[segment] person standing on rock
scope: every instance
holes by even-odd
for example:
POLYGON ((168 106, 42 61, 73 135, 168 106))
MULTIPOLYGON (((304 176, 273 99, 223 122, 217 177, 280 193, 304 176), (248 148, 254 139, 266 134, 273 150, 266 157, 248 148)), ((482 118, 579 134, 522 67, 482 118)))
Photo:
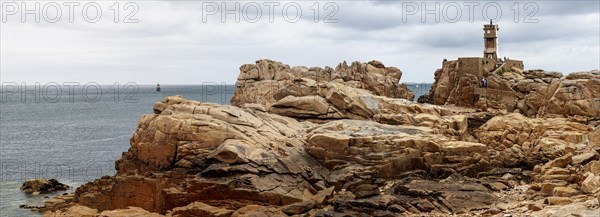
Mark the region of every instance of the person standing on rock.
POLYGON ((485 77, 483 77, 481 81, 481 87, 487 87, 487 78, 485 77))

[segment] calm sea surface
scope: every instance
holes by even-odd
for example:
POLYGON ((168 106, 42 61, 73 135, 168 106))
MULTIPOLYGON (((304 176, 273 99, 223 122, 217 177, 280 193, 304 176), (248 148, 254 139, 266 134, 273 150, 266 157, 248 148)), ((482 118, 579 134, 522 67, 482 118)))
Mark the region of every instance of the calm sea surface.
MULTIPOLYGON (((156 92, 154 86, 142 86, 122 84, 118 86, 86 86, 82 85, 76 87, 60 85, 27 86, 27 91, 23 92, 23 87, 3 86, 0 101, 0 216, 41 216, 37 213, 18 208, 22 204, 42 204, 45 195, 33 196, 22 193, 18 188, 25 180, 33 178, 54 178, 73 187, 70 191, 74 191, 77 186, 105 175, 115 174, 114 163, 129 146, 129 139, 136 128, 137 121, 142 114, 152 114, 152 106, 154 102, 161 101, 165 96, 182 95, 186 98, 201 101, 228 104, 234 92, 234 86, 217 85, 162 85, 162 92, 156 92)), ((428 92, 430 84, 409 84, 409 88, 415 92, 416 98, 428 92)))

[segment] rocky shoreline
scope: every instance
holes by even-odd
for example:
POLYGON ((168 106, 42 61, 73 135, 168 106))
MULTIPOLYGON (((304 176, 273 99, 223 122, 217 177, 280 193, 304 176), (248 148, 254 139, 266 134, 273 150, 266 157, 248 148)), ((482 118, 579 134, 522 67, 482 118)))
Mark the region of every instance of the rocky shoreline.
POLYGON ((506 214, 542 216, 593 216, 600 212, 600 110, 595 104, 600 95, 600 73, 596 71, 567 75, 536 70, 525 71, 514 69, 498 74, 490 74, 488 88, 478 87, 478 79, 450 64, 435 72, 435 82, 429 94, 419 99, 420 103, 411 102, 414 96, 400 81, 403 72, 394 67, 387 67, 379 61, 342 63, 335 68, 293 67, 272 60, 260 60, 255 63, 241 66, 235 93, 230 106, 188 100, 178 96, 168 97, 152 106, 153 113, 141 117, 131 140, 131 147, 116 163, 117 175, 104 177, 80 186, 75 192, 47 200, 44 207, 36 208, 47 216, 333 216, 502 216, 506 214))

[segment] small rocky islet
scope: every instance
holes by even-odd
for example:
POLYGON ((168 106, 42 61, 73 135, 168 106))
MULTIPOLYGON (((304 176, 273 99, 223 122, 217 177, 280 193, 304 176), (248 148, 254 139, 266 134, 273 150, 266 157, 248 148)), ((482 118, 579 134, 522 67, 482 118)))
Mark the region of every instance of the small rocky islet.
POLYGON ((28 194, 36 195, 49 193, 57 191, 64 191, 70 189, 70 186, 67 185, 59 182, 58 180, 54 179, 30 179, 26 181, 21 185, 20 190, 28 194))
POLYGON ((600 75, 598 71, 562 74, 540 70, 523 70, 517 67, 506 68, 502 73, 488 73, 486 87, 479 85, 480 72, 462 70, 459 64, 448 62, 435 73, 435 81, 429 94, 420 98, 420 104, 412 101, 414 95, 399 81, 403 74, 398 68, 386 66, 379 61, 342 63, 335 68, 293 67, 272 60, 260 60, 255 63, 241 66, 236 89, 230 105, 199 102, 172 95, 153 105, 152 113, 142 116, 130 141, 131 147, 116 163, 116 175, 103 177, 78 187, 74 193, 57 196, 46 201, 44 207, 35 208, 46 216, 351 216, 520 216, 596 216, 600 211, 600 111, 595 100, 600 99, 600 75))

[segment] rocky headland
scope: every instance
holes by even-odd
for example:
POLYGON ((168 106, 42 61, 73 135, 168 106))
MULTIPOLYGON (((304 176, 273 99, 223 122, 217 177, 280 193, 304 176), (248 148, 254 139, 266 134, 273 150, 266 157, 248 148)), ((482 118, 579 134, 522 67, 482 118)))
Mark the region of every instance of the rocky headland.
POLYGON ((478 79, 450 65, 435 72, 435 83, 429 95, 422 97, 419 104, 412 101, 413 95, 400 81, 403 72, 394 67, 387 67, 379 61, 342 63, 335 68, 292 67, 272 60, 260 60, 255 63, 241 66, 236 91, 229 106, 189 100, 174 95, 154 104, 151 113, 141 117, 130 141, 131 147, 116 163, 117 173, 82 185, 75 192, 46 200, 45 207, 37 208, 47 216, 365 216, 502 216, 506 214, 542 216, 593 216, 599 213, 600 187, 600 112, 594 101, 600 97, 600 74, 596 71, 564 75, 540 70, 509 70, 490 75, 488 88, 480 88, 478 79))

